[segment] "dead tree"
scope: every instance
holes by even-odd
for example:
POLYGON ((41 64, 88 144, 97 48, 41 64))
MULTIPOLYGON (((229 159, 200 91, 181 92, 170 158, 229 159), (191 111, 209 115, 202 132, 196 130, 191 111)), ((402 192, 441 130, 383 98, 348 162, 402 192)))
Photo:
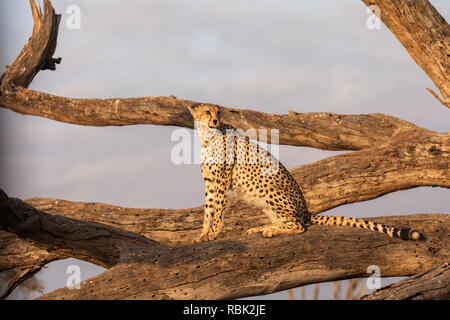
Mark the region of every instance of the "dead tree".
MULTIPOLYGON (((161 209, 132 209, 97 203, 72 202, 63 200, 35 198, 23 201, 0 193, 0 270, 17 269, 21 270, 9 285, 15 286, 51 261, 72 257, 95 263, 108 269, 104 272, 84 282, 79 290, 60 289, 44 295, 42 299, 204 299, 235 298, 269 293, 314 283, 365 277, 368 265, 380 266, 382 276, 405 276, 417 274, 449 260, 449 216, 445 214, 418 214, 373 218, 374 221, 417 229, 424 235, 424 240, 416 242, 394 239, 369 231, 335 227, 311 226, 306 234, 275 237, 271 239, 243 235, 244 229, 267 222, 258 210, 232 197, 226 209, 225 229, 218 241, 193 245, 189 242, 200 232, 203 207, 177 210, 161 209)), ((340 205, 376 198, 387 193, 420 186, 450 187, 450 133, 439 133, 419 127, 401 119, 382 114, 346 115, 327 113, 312 113, 279 115, 224 107, 223 120, 241 129, 279 129, 279 143, 329 150, 355 150, 348 153, 294 168, 290 171, 302 187, 310 211, 315 214, 340 205)), ((70 123, 91 126, 118 126, 136 124, 171 125, 193 128, 193 122, 186 107, 195 102, 169 97, 149 97, 118 99, 73 99, 30 90, 28 86, 40 70, 54 69, 62 58, 54 58, 60 15, 56 15, 49 0, 44 0, 43 12, 30 0, 34 21, 33 34, 14 62, 0 78, 0 106, 22 113, 70 123)), ((427 0, 362 0, 367 4, 377 4, 381 10, 381 18, 418 64, 433 81, 442 95, 441 102, 448 106, 450 93, 449 82, 449 26, 427 0)))

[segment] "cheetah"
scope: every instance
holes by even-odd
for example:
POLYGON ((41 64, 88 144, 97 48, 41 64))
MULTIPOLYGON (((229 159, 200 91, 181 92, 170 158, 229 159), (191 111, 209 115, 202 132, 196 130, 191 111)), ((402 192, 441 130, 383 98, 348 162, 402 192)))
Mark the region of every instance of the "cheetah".
POLYGON ((299 185, 289 172, 276 158, 233 127, 221 121, 221 107, 213 104, 199 103, 187 107, 195 121, 194 126, 198 133, 201 144, 201 168, 205 184, 205 204, 203 225, 201 235, 192 241, 195 243, 216 240, 223 223, 223 214, 227 199, 230 190, 239 194, 245 200, 259 207, 271 219, 271 224, 249 229, 246 234, 260 233, 264 237, 271 237, 284 234, 296 234, 305 232, 307 226, 311 224, 345 226, 368 229, 386 234, 391 237, 398 237, 402 239, 418 240, 421 236, 417 231, 403 228, 398 228, 356 218, 329 216, 319 216, 310 214, 307 208, 306 203, 299 185))

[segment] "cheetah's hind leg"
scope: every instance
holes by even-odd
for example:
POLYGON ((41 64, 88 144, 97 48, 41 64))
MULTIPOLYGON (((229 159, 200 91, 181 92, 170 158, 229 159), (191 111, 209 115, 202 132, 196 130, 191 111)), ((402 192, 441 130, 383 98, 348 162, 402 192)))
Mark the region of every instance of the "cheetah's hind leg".
POLYGON ((272 237, 277 235, 286 234, 296 234, 305 232, 305 228, 299 223, 285 223, 281 224, 273 224, 252 228, 247 231, 249 235, 257 233, 261 233, 263 237, 272 237))

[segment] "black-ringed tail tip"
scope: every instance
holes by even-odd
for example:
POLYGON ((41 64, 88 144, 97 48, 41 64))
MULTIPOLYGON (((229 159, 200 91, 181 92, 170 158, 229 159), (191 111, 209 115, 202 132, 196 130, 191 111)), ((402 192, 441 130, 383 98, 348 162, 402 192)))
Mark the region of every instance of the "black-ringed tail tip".
POLYGON ((407 229, 400 229, 400 233, 399 237, 405 240, 419 240, 421 236, 419 232, 415 230, 407 229))
POLYGON ((393 238, 400 238, 404 240, 418 240, 421 238, 421 234, 418 231, 407 228, 398 228, 366 220, 355 218, 344 217, 334 216, 311 216, 311 223, 314 224, 325 225, 346 226, 358 228, 366 229, 383 233, 393 238))

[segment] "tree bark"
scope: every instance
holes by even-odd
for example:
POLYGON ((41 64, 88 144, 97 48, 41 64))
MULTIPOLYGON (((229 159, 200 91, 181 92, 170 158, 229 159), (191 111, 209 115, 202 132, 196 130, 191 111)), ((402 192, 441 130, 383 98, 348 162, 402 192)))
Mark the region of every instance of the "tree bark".
POLYGON ((34 26, 32 35, 14 62, 0 78, 0 92, 7 91, 17 86, 27 88, 39 71, 48 69, 55 70, 56 68, 55 64, 60 64, 61 58, 52 58, 56 47, 58 31, 61 15, 55 13, 54 9, 49 1, 44 1, 44 11, 37 7, 36 3, 32 0, 30 0, 30 4, 34 21, 34 26))
POLYGON ((441 264, 433 267, 426 271, 400 281, 378 290, 371 294, 365 296, 360 299, 365 300, 450 300, 450 269, 449 262, 445 262, 441 264))
POLYGON ((403 46, 418 65, 429 77, 434 83, 442 95, 443 99, 442 103, 450 108, 450 27, 446 21, 433 6, 426 0, 361 0, 368 6, 374 5, 379 6, 381 19, 403 46))
MULTIPOLYGON (((234 298, 268 293, 313 283, 367 276, 366 267, 375 264, 381 268, 382 276, 399 276, 412 275, 449 260, 448 215, 436 214, 373 218, 374 221, 418 229, 426 238, 421 242, 404 241, 368 231, 349 228, 311 226, 306 234, 265 239, 241 235, 246 229, 267 222, 265 216, 236 197, 231 197, 225 213, 225 228, 218 241, 195 245, 189 242, 200 232, 203 207, 177 210, 124 208, 98 203, 80 203, 54 199, 30 199, 25 202, 0 193, 0 271, 13 268, 21 269, 24 276, 53 260, 74 257, 101 265, 109 270, 83 283, 80 290, 61 289, 41 297, 45 299, 122 299, 126 298, 161 299, 203 299, 234 298)), ((420 186, 450 187, 449 171, 450 133, 438 133, 418 127, 406 121, 382 114, 362 115, 342 115, 327 113, 315 113, 279 115, 224 107, 223 121, 242 129, 279 129, 279 143, 331 150, 359 150, 292 169, 291 173, 301 186, 310 211, 318 213, 343 204, 372 199, 390 192, 420 186)), ((61 58, 53 59, 60 16, 56 15, 49 0, 44 0, 43 12, 30 0, 35 24, 32 36, 17 58, 0 79, 0 106, 18 112, 81 125, 100 126, 140 124, 172 125, 193 128, 193 121, 186 108, 195 102, 172 97, 151 97, 116 99, 70 99, 27 89, 37 72, 46 69, 54 70, 61 58)), ((383 1, 374 1, 381 9, 381 18, 402 43, 421 68, 432 78, 444 98, 448 100, 448 63, 445 53, 448 48, 448 25, 427 1, 419 1, 424 9, 420 11, 413 1, 401 0, 383 1), (416 33, 422 22, 436 29, 416 33)), ((277 142, 269 136, 268 142, 277 142)))
MULTIPOLYGON (((397 132, 411 132, 420 128, 404 120, 382 114, 354 115, 347 115, 328 113, 300 113, 291 112, 287 115, 278 115, 242 109, 223 107, 223 121, 243 130, 253 129, 258 130, 263 129, 267 130, 274 129, 279 130, 278 140, 273 140, 269 131, 267 137, 259 136, 260 140, 270 142, 289 145, 312 147, 325 150, 360 150, 365 149, 388 142, 397 132)), ((13 90, 4 90, 0 98, 0 106, 7 108, 19 113, 33 115, 68 123, 91 126, 119 126, 139 124, 147 124, 193 128, 193 119, 186 108, 197 102, 179 99, 172 96, 164 97, 117 98, 103 99, 75 99, 56 96, 15 86, 13 90)))
MULTIPOLYGON (((220 240, 196 245, 190 244, 190 238, 185 235, 192 235, 201 229, 200 223, 174 225, 172 217, 166 217, 162 212, 154 214, 151 209, 130 209, 98 204, 74 203, 56 203, 59 214, 52 214, 52 202, 40 203, 49 213, 37 209, 17 199, 9 198, 3 193, 1 199, 2 212, 6 212, 0 219, 1 228, 18 236, 17 241, 30 242, 41 250, 50 251, 58 259, 73 257, 96 263, 109 269, 105 272, 82 283, 80 290, 60 289, 45 295, 44 299, 229 299, 262 294, 319 282, 370 276, 366 272, 368 265, 378 265, 383 276, 411 275, 449 259, 449 214, 429 214, 371 218, 375 221, 418 229, 425 236, 423 241, 406 241, 390 238, 378 233, 350 228, 311 226, 306 233, 265 239, 257 235, 251 236, 243 235, 243 231, 250 226, 244 222, 253 220, 253 224, 265 218, 255 210, 235 211, 227 217, 227 229, 220 240), (147 238, 132 230, 141 230, 142 226, 135 218, 154 222, 154 227, 145 226, 147 238), (120 215, 120 220, 109 217, 110 225, 94 222, 110 215, 120 215), (78 212, 83 214, 83 220, 77 220, 78 212), (90 215, 94 221, 86 221, 86 214, 90 215), (159 241, 149 240, 150 234, 159 241), (173 246, 174 239, 179 243, 173 246)), ((26 265, 34 265, 31 257, 26 265)), ((10 267, 2 263, 1 268, 10 267)), ((202 218, 197 214, 198 223, 202 218)))

